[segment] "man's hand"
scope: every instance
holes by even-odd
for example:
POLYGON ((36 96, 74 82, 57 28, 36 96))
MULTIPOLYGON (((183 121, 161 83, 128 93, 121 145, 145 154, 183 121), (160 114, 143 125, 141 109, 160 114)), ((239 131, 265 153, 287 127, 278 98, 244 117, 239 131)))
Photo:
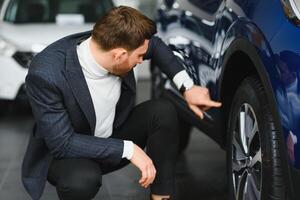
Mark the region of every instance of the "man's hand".
POLYGON ((148 156, 140 147, 134 144, 134 150, 133 155, 130 161, 133 164, 140 169, 141 173, 141 178, 139 181, 142 187, 146 188, 154 181, 156 174, 156 170, 151 159, 148 156))
POLYGON ((221 107, 221 103, 219 102, 212 101, 210 98, 208 89, 203 87, 197 86, 194 85, 192 88, 186 91, 185 91, 183 95, 188 105, 192 111, 202 119, 204 118, 204 114, 203 112, 211 108, 212 107, 221 107))

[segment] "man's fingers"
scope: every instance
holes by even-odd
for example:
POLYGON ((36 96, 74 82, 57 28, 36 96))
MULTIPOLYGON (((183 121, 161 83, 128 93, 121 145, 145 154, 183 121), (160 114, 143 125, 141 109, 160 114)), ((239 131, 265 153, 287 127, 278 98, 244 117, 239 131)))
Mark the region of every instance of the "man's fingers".
POLYGON ((152 184, 154 180, 156 175, 156 171, 154 165, 151 167, 151 174, 152 176, 151 177, 150 184, 152 184))
POLYGON ((152 183, 154 179, 153 177, 154 175, 152 167, 153 168, 150 164, 149 166, 145 167, 145 170, 143 170, 142 177, 139 182, 141 185, 141 186, 146 188, 147 187, 152 183))
POLYGON ((147 179, 147 174, 146 170, 143 170, 142 172, 142 176, 140 180, 139 181, 140 184, 144 184, 144 183, 147 179))
POLYGON ((203 106, 212 107, 221 107, 222 103, 210 100, 206 101, 202 103, 203 106))
POLYGON ((155 171, 155 168, 153 164, 151 159, 149 158, 145 152, 136 145, 135 144, 135 149, 133 157, 130 161, 137 167, 138 167, 141 172, 141 177, 138 182, 143 187, 147 187, 153 182, 155 174, 153 171, 155 171))
POLYGON ((203 111, 202 109, 206 110, 205 111, 210 109, 212 107, 221 107, 222 103, 210 100, 210 99, 196 103, 192 104, 198 107, 201 107, 199 108, 203 111))
POLYGON ((153 167, 153 175, 154 173, 152 183, 154 182, 156 175, 156 170, 154 166, 153 167))
POLYGON ((141 185, 146 188, 146 186, 147 188, 150 183, 151 177, 151 173, 149 165, 146 170, 147 176, 147 180, 146 178, 145 182, 141 185))
POLYGON ((146 186, 149 186, 152 182, 153 178, 153 174, 154 176, 152 169, 152 165, 151 167, 150 165, 148 170, 149 176, 148 185, 146 186))
POLYGON ((156 171, 154 165, 149 165, 148 167, 147 165, 146 171, 145 169, 147 176, 145 180, 146 181, 140 182, 141 186, 146 188, 151 184, 153 183, 156 173, 156 171))
POLYGON ((210 109, 210 107, 206 106, 199 106, 199 107, 201 111, 206 111, 210 109))
POLYGON ((144 187, 147 187, 151 184, 153 183, 155 176, 155 172, 156 174, 155 170, 154 165, 150 165, 148 169, 148 176, 149 174, 148 179, 146 183, 146 186, 144 187))
POLYGON ((204 118, 203 113, 200 108, 194 105, 189 105, 190 109, 197 115, 202 119, 204 118))

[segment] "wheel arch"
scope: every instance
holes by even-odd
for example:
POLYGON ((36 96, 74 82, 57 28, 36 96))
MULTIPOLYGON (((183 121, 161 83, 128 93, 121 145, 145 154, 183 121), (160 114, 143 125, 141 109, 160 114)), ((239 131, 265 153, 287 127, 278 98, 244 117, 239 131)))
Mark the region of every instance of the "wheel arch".
MULTIPOLYGON (((280 75, 275 66, 276 64, 272 62, 273 68, 271 68, 270 63, 263 60, 260 54, 261 49, 256 46, 250 39, 240 35, 238 38, 231 42, 226 51, 221 67, 222 71, 220 76, 218 88, 219 88, 218 95, 220 100, 223 104, 223 109, 226 131, 224 139, 226 143, 228 130, 227 123, 232 100, 237 89, 242 81, 249 76, 256 76, 262 84, 267 96, 267 100, 270 105, 271 111, 275 121, 275 125, 280 134, 282 148, 280 153, 282 158, 284 159, 283 165, 285 174, 285 185, 287 185, 288 195, 290 198, 294 199, 294 191, 291 176, 291 170, 288 161, 284 136, 278 108, 273 87, 272 86, 272 82, 279 82, 280 75), (241 68, 241 62, 243 66, 241 68)), ((267 53, 270 58, 272 54, 271 51, 263 53, 267 53)))

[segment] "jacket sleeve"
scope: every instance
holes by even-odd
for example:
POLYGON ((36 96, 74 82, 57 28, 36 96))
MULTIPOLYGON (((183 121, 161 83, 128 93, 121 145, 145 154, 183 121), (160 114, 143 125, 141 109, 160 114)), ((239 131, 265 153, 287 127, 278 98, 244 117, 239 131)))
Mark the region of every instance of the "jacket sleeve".
POLYGON ((184 70, 184 68, 172 51, 160 38, 156 36, 152 36, 152 37, 149 42, 149 46, 147 51, 144 57, 144 59, 150 59, 171 79, 179 72, 183 70, 184 70))
POLYGON ((36 124, 36 133, 39 133, 34 137, 41 137, 45 142, 52 155, 57 158, 84 158, 95 159, 101 162, 114 165, 120 163, 124 145, 122 140, 110 138, 100 138, 89 135, 86 135, 75 132, 72 125, 67 111, 63 103, 63 99, 59 89, 57 88, 55 84, 48 80, 43 76, 37 73, 29 73, 26 78, 26 87, 36 124))

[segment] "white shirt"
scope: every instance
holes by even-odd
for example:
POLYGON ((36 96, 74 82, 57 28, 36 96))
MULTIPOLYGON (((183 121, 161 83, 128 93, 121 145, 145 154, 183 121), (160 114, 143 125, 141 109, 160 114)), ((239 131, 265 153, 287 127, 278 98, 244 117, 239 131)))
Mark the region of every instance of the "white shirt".
MULTIPOLYGON (((97 63, 91 53, 89 44, 91 38, 89 38, 77 46, 77 52, 79 61, 83 71, 84 76, 88 86, 89 92, 90 92, 95 111, 96 119, 95 133, 93 134, 97 137, 107 138, 111 136, 113 131, 113 124, 115 116, 116 105, 120 97, 121 91, 121 79, 117 76, 111 74, 104 68, 97 63)), ((132 159, 133 151, 133 142, 131 141, 124 140, 124 146, 122 158, 132 159)))
MULTIPOLYGON (((121 91, 121 79, 117 76, 111 74, 104 68, 98 64, 91 53, 90 48, 90 43, 91 37, 77 46, 77 52, 79 61, 83 71, 84 76, 88 86, 89 92, 90 92, 95 111, 96 119, 96 124, 94 136, 98 137, 107 138, 112 135, 114 118, 115 118, 116 105, 120 97, 121 91)), ((173 81, 179 90, 182 85, 184 81, 188 80, 192 81, 191 79, 185 70, 182 70, 173 77, 173 81)), ((134 146, 132 141, 124 140, 124 145, 122 157, 123 158, 131 159, 133 154, 133 148, 134 146)))

